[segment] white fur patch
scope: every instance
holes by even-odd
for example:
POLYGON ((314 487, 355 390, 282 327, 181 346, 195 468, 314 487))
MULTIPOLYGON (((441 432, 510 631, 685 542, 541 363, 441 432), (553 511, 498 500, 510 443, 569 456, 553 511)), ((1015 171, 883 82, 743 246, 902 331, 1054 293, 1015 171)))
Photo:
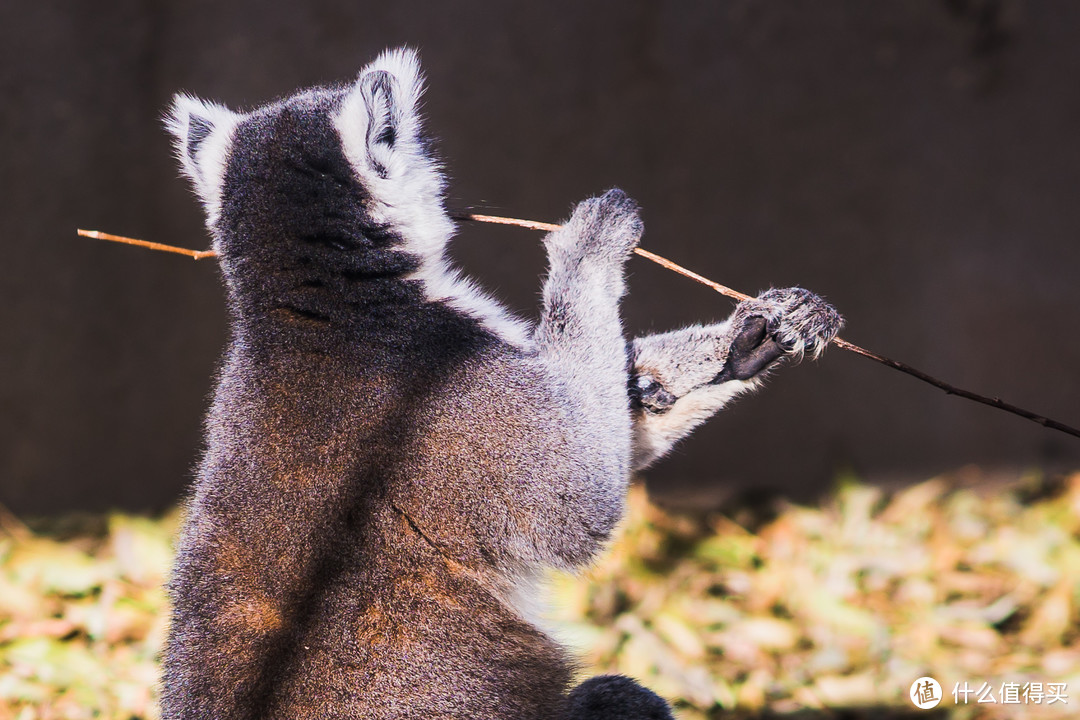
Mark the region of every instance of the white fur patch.
POLYGON ((502 306, 452 269, 445 257, 445 248, 455 230, 442 205, 444 181, 437 163, 429 157, 420 139, 419 103, 424 87, 416 53, 407 47, 385 52, 361 72, 333 121, 341 139, 343 152, 374 201, 371 210, 373 221, 392 228, 403 237, 406 251, 419 257, 422 266, 407 279, 421 281, 427 300, 444 303, 480 321, 483 326, 508 343, 524 347, 528 342, 529 333, 527 325, 511 316, 502 306), (387 140, 388 129, 392 134, 392 140, 387 140))
POLYGON ((222 189, 233 132, 244 116, 233 112, 221 105, 178 93, 166 118, 166 127, 174 136, 174 144, 185 175, 191 180, 206 212, 208 228, 213 231, 220 213, 222 189), (190 152, 189 141, 193 118, 207 126, 209 134, 199 143, 195 153, 190 152))
POLYGON ((633 470, 641 470, 668 452, 675 444, 692 430, 703 423, 738 395, 755 388, 761 383, 756 379, 742 381, 731 381, 695 389, 677 400, 666 413, 658 414, 642 411, 635 415, 634 431, 633 470))
POLYGON ((520 617, 534 627, 546 633, 549 631, 547 617, 550 613, 549 592, 549 582, 540 570, 536 570, 516 579, 511 591, 501 599, 520 617))
POLYGON ((515 317, 496 300, 482 291, 473 283, 448 266, 441 252, 436 255, 422 257, 421 267, 408 278, 422 282, 427 299, 434 302, 442 302, 465 314, 478 320, 487 329, 505 342, 520 348, 527 348, 531 342, 531 329, 527 323, 515 317))

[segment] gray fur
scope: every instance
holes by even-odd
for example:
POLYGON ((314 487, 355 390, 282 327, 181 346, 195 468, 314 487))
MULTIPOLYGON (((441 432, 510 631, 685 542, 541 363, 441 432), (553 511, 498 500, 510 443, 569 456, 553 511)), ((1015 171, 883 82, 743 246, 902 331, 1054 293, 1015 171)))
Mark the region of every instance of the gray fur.
POLYGON ((843 320, 835 310, 817 295, 800 288, 768 290, 757 298, 741 302, 729 319, 719 324, 700 326, 634 339, 632 346, 633 364, 630 389, 634 410, 634 469, 643 469, 667 453, 677 442, 739 395, 760 387, 770 369, 782 362, 798 363, 806 353, 816 359, 841 328, 843 320), (751 373, 731 370, 749 363, 751 373))
POLYGON ((574 661, 534 623, 528 607, 536 579, 547 567, 577 568, 596 557, 621 517, 636 437, 664 437, 645 454, 654 459, 701 420, 682 417, 726 367, 766 367, 779 359, 770 343, 783 343, 785 355, 819 345, 827 332, 795 317, 821 315, 821 307, 770 297, 742 306, 728 323, 634 341, 632 366, 618 315, 625 263, 643 232, 636 205, 618 190, 580 203, 564 228, 545 238, 549 261, 542 318, 532 331, 453 272, 443 254, 453 229, 442 204, 442 178, 419 133, 420 74, 410 50, 381 55, 351 86, 310 90, 243 115, 187 97, 178 98, 170 123, 184 167, 203 201, 228 290, 233 332, 207 422, 207 446, 192 496, 170 587, 174 610, 164 658, 162 709, 164 718, 406 718, 670 718, 665 702, 626 678, 598 678, 570 690, 574 661))

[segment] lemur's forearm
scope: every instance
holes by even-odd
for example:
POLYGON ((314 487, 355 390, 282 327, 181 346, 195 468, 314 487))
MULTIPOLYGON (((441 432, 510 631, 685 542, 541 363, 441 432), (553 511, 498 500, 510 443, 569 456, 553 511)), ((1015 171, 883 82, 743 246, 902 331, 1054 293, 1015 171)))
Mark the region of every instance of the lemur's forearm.
POLYGON ((806 352, 816 357, 838 332, 842 324, 840 315, 819 297, 801 288, 768 291, 757 298, 741 302, 729 320, 711 326, 695 326, 677 331, 638 338, 631 345, 631 369, 628 389, 634 421, 633 469, 640 470, 666 454, 677 442, 739 395, 759 387, 768 371, 787 359, 798 361, 806 352))

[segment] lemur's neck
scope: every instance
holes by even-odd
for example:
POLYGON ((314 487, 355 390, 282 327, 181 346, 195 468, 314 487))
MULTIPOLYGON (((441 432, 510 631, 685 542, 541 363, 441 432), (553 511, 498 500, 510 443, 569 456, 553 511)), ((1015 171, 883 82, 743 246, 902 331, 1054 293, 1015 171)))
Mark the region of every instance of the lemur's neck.
POLYGON ((324 331, 392 322, 401 312, 414 312, 425 300, 418 282, 406 280, 419 266, 419 260, 407 254, 393 251, 331 250, 316 247, 278 258, 272 264, 249 258, 224 265, 229 282, 230 300, 237 318, 242 321, 257 322, 303 318, 323 325, 324 331))
POLYGON ((408 357, 420 354, 455 352, 458 345, 480 348, 494 341, 494 335, 477 316, 454 307, 452 303, 433 297, 420 271, 423 261, 416 255, 402 251, 396 242, 381 248, 344 248, 304 242, 278 246, 292 249, 240 258, 224 256, 222 264, 227 282, 237 341, 254 349, 272 352, 281 347, 292 347, 301 351, 351 356, 378 349, 386 357, 408 357))

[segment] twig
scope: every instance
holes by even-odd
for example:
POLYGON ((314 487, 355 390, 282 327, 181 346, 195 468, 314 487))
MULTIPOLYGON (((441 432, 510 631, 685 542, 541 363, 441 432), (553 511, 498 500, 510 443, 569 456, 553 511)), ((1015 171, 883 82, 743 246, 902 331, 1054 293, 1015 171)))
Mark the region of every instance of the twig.
MULTIPOLYGON (((710 280, 673 262, 642 248, 638 247, 634 249, 635 254, 650 260, 670 270, 710 287, 720 293, 736 300, 747 300, 749 296, 710 280)), ((453 219, 467 221, 476 221, 496 224, 511 225, 550 232, 560 229, 562 225, 535 221, 462 212, 450 214, 453 219)))
POLYGON ((1057 430, 1080 438, 1080 430, 1003 401, 999 398, 982 396, 973 392, 957 387, 935 378, 907 364, 876 354, 838 337, 831 342, 838 347, 868 358, 917 378, 942 390, 947 394, 961 397, 1009 412, 1037 423, 1045 427, 1057 430))
MULTIPOLYGON (((955 395, 1011 413, 1052 429, 1080 438, 1080 430, 1003 401, 999 398, 986 397, 941 381, 920 370, 906 364, 869 351, 836 336, 831 342, 838 347, 857 354, 909 375, 938 388, 950 395, 955 395)), ((723 295, 736 300, 748 300, 749 296, 713 281, 658 255, 639 247, 634 250, 636 254, 706 286, 723 295)), ((78 230, 80 236, 117 242, 186 255, 196 260, 217 256, 214 250, 198 251, 94 231, 78 230)), ((516 226, 549 232, 561 229, 560 225, 535 221, 465 212, 454 212, 450 216, 456 220, 481 222, 516 226)))
POLYGON ((99 239, 142 247, 155 250, 185 255, 196 260, 217 256, 216 252, 212 250, 194 250, 147 241, 91 230, 78 229, 77 233, 81 236, 95 239, 99 239))
POLYGON ((561 225, 550 223, 498 216, 494 216, 463 212, 451 212, 450 217, 457 220, 476 221, 494 224, 511 225, 520 227, 548 232, 552 232, 561 229, 561 225))
MULTIPOLYGON (((949 394, 961 397, 1009 412, 1037 423, 1045 427, 1057 430, 1080 438, 1080 430, 1003 401, 999 398, 991 398, 957 387, 935 378, 924 372, 906 364, 869 351, 839 337, 835 337, 831 342, 837 347, 876 361, 893 369, 903 372, 938 388, 949 394)), ((747 295, 711 280, 658 255, 638 247, 633 251, 638 255, 654 262, 668 269, 709 287, 721 294, 740 301, 750 299, 747 295)), ((499 223, 549 231, 559 229, 559 225, 468 213, 456 213, 451 216, 458 220, 499 223)))

